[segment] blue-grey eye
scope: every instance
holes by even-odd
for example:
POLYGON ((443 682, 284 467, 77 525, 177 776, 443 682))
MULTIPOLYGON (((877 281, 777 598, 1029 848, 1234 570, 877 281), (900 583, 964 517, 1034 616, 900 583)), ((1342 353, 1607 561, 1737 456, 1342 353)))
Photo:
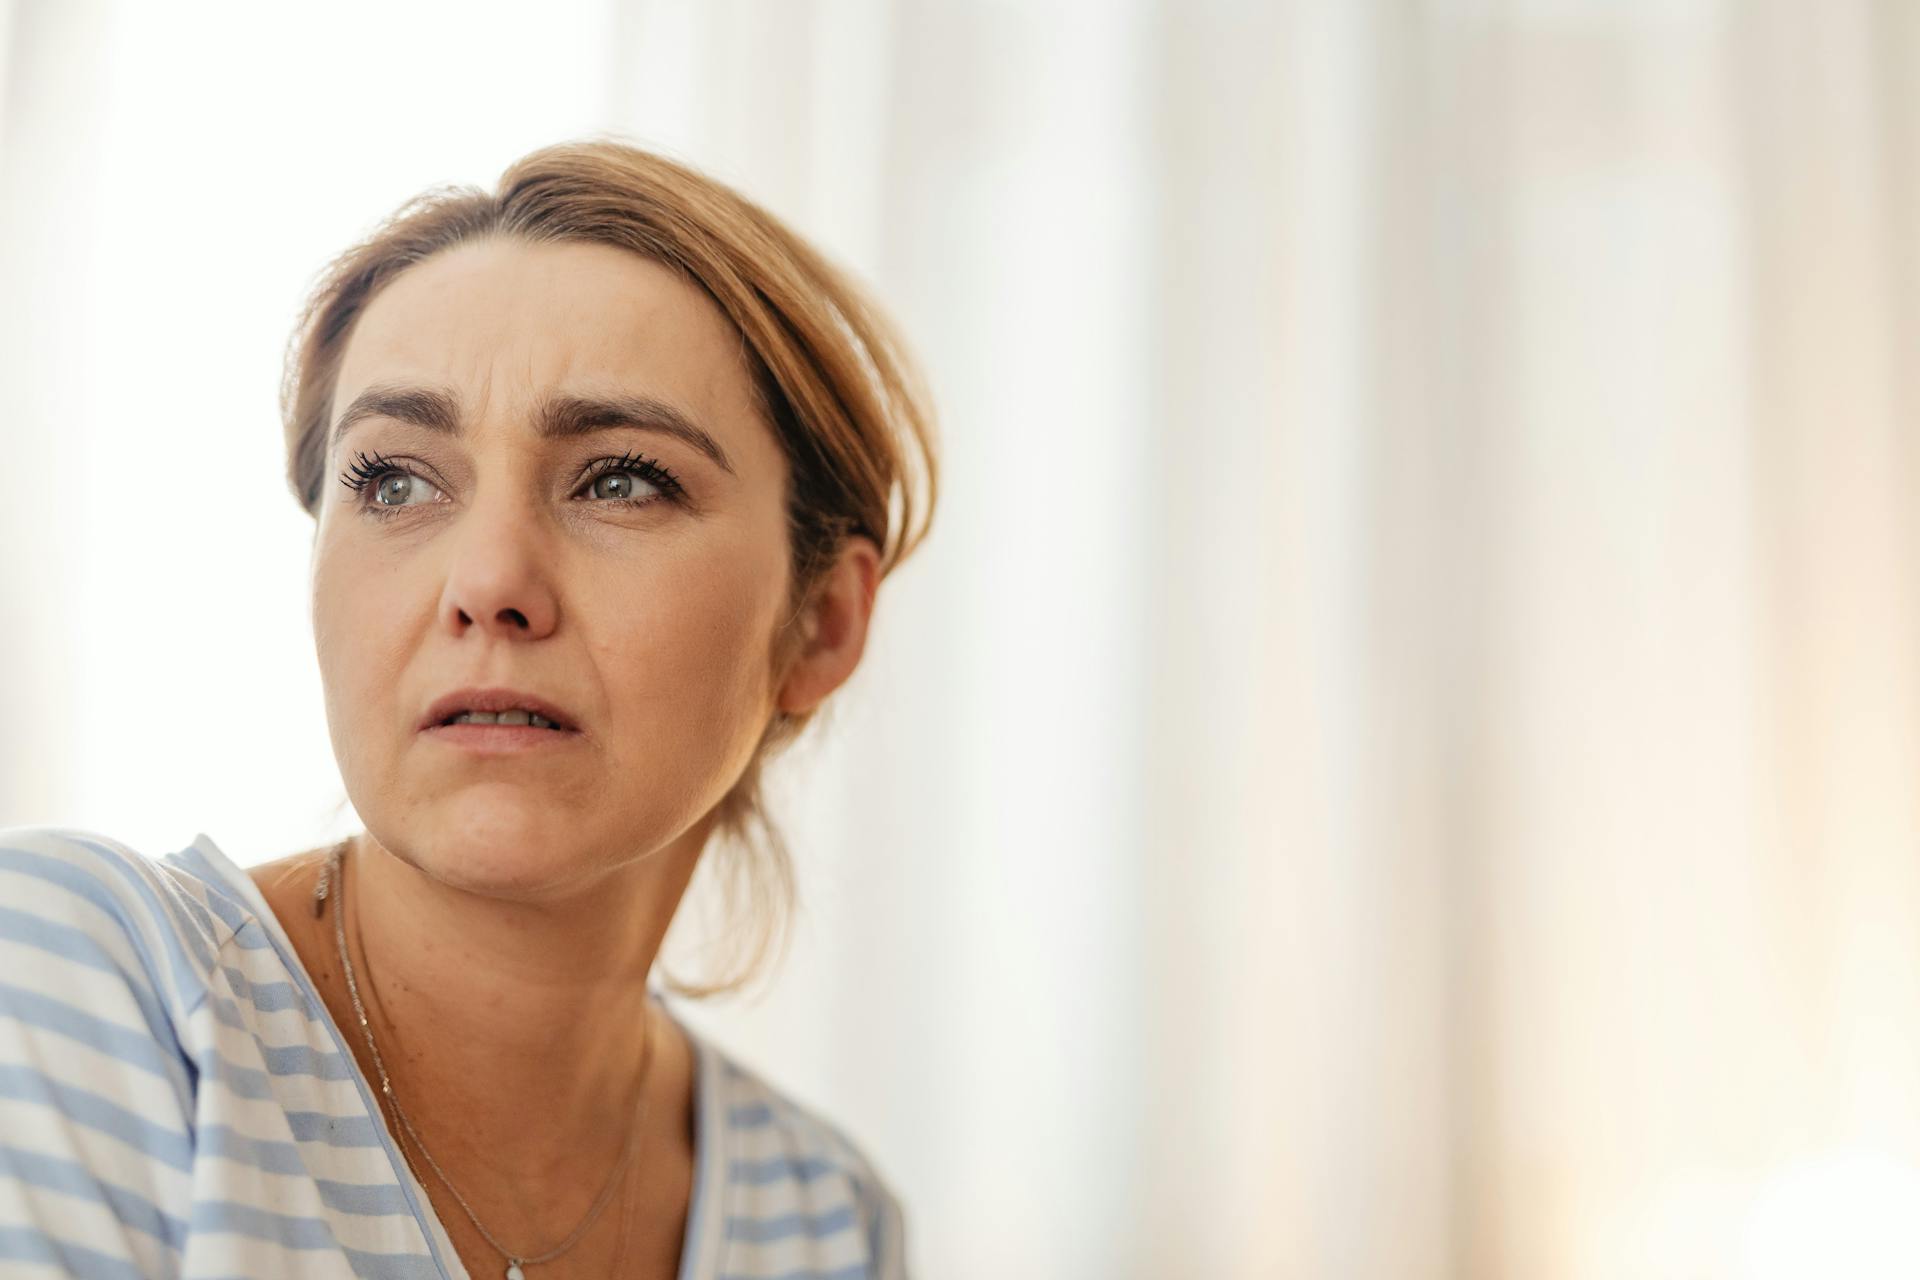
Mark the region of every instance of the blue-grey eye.
POLYGON ((371 458, 364 452, 359 452, 349 467, 339 476, 341 484, 357 495, 359 510, 380 514, 388 514, 406 506, 421 505, 431 501, 439 491, 420 475, 407 469, 398 462, 375 453, 371 458))
POLYGON ((379 480, 375 490, 374 501, 381 506, 394 506, 415 505, 430 501, 434 489, 420 477, 411 473, 393 470, 379 480))
MULTIPOLYGON (((590 492, 596 497, 618 500, 630 500, 634 498, 636 477, 628 471, 610 470, 596 477, 590 485, 590 492)), ((648 489, 658 494, 657 487, 643 480, 638 483, 646 484, 648 489)))

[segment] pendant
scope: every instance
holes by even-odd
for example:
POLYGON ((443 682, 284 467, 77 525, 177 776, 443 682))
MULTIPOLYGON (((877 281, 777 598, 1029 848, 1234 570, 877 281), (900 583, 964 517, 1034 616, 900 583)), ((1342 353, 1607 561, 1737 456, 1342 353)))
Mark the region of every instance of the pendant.
POLYGON ((524 1280, 524 1274, 521 1267, 517 1261, 510 1261, 505 1274, 505 1280, 524 1280))
POLYGON ((331 867, 331 858, 321 864, 321 866, 313 896, 313 910, 315 918, 319 918, 324 909, 325 900, 329 891, 329 874, 331 867))

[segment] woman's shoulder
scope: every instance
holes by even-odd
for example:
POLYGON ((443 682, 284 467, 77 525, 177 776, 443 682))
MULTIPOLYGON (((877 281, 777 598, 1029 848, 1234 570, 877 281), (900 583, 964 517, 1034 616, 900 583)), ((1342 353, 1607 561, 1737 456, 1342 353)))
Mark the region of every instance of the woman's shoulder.
POLYGON ((842 1125, 708 1041, 701 1050, 712 1056, 718 1104, 707 1112, 723 1125, 728 1211, 736 1238, 746 1245, 759 1232, 769 1247, 795 1235, 808 1237, 815 1248, 830 1249, 837 1234, 858 1242, 860 1257, 840 1260, 865 1262, 868 1276, 904 1275, 904 1214, 893 1184, 863 1146, 842 1125))
POLYGON ((168 860, 154 858, 111 836, 77 827, 23 826, 0 829, 0 944, 15 952, 15 972, 83 969, 98 974, 117 974, 167 1002, 177 1014, 193 1008, 206 995, 208 975, 219 952, 233 932, 235 919, 210 886, 168 860))
MULTIPOLYGON (((205 1076, 228 1080, 229 1067, 211 1047, 217 1019, 209 979, 234 932, 218 885, 203 881, 181 853, 153 859, 122 840, 74 827, 0 828, 0 1145, 0 1220, 9 1223, 16 1255, 71 1274, 158 1275, 179 1273, 190 1223, 197 1227, 196 1190, 217 1186, 195 1165, 203 1151, 231 1157, 238 1148, 224 1136, 201 1146, 205 1076)), ((264 1151, 274 1144, 247 1138, 241 1146, 264 1151)))

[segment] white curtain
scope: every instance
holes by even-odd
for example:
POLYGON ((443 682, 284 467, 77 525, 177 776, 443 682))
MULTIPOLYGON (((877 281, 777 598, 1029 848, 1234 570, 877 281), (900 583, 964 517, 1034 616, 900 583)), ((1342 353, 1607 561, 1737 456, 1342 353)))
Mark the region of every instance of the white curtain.
POLYGON ((490 177, 532 145, 605 129, 670 149, 747 189, 859 272, 898 314, 930 369, 944 418, 947 487, 930 544, 885 589, 870 658, 824 732, 777 779, 806 902, 790 963, 762 997, 695 1012, 716 1039, 848 1128, 901 1191, 922 1276, 1757 1277, 1913 1274, 1920 1266, 1920 537, 1912 502, 1920 476, 1920 12, 1897 0, 1327 0, 1323 3, 631 0, 522 7, 61 5, 22 2, 0 47, 0 539, 0 820, 89 824, 158 851, 205 831, 246 862, 304 847, 344 824, 304 628, 306 522, 281 489, 272 389, 291 311, 320 261, 422 185, 490 177))

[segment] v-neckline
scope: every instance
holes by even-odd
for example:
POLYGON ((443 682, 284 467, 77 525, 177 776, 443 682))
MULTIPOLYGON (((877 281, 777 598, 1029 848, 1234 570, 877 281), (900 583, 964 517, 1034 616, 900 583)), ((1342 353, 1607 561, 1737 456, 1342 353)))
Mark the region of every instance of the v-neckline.
MULTIPOLYGON (((465 1266, 431 1200, 405 1158, 366 1077, 280 918, 246 869, 235 863, 206 833, 197 833, 189 847, 197 849, 231 889, 237 891, 265 930, 285 968, 294 976, 311 1013, 325 1026, 348 1067, 381 1140, 388 1164, 427 1242, 434 1261, 448 1280, 479 1280, 465 1266)), ((693 1052, 692 1095, 694 1167, 677 1280, 692 1280, 714 1273, 719 1259, 723 1166, 715 1147, 725 1139, 720 1104, 720 1065, 715 1049, 681 1019, 657 991, 655 1002, 685 1037, 693 1052)))

